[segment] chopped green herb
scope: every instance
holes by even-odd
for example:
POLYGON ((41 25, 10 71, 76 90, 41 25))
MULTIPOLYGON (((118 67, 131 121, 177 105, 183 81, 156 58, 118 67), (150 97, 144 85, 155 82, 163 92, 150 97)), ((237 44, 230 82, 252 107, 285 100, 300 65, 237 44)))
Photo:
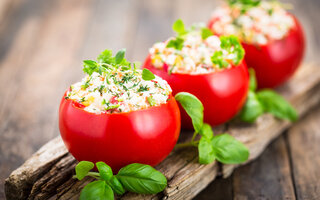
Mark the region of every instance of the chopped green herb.
POLYGON ((178 50, 181 50, 183 47, 184 39, 183 39, 179 37, 178 37, 174 39, 171 39, 168 43, 166 47, 169 48, 174 48, 178 50))
POLYGON ((147 97, 147 99, 148 103, 152 106, 154 106, 156 103, 155 99, 151 96, 147 97))
POLYGON ((107 107, 106 109, 105 107, 105 110, 109 110, 118 108, 120 105, 121 104, 115 104, 117 105, 112 105, 107 107))
POLYGON ((209 29, 205 27, 201 29, 201 35, 203 40, 204 40, 209 37, 213 35, 212 31, 209 29))
POLYGON ((140 85, 139 90, 138 88, 137 92, 144 92, 149 90, 149 87, 147 86, 140 85))

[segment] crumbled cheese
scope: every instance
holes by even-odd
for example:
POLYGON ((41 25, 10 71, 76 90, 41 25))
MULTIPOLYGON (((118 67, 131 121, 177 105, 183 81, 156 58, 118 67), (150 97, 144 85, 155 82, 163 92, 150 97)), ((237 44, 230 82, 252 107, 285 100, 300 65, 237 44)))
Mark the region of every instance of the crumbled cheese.
POLYGON ((99 73, 95 72, 83 78, 81 82, 78 82, 72 85, 65 98, 73 100, 82 104, 87 112, 99 114, 102 113, 115 113, 135 111, 166 103, 172 91, 170 87, 166 81, 157 76, 153 80, 149 81, 143 80, 141 70, 124 70, 120 68, 116 68, 102 73, 101 76, 99 73), (150 103, 150 99, 152 99, 152 103, 150 103))
MULTIPOLYGON (((220 47, 221 42, 218 36, 214 35, 210 36, 203 40, 200 31, 193 31, 183 36, 184 40, 182 49, 180 50, 170 47, 166 47, 169 41, 175 38, 169 38, 167 41, 154 44, 152 48, 150 48, 149 52, 151 56, 151 61, 154 67, 159 69, 163 69, 164 63, 169 66, 168 71, 169 73, 192 74, 204 74, 211 73, 218 70, 222 70, 218 66, 214 65, 211 60, 211 56, 217 51, 222 51, 226 54, 229 54, 220 47)), ((232 66, 231 64, 225 68, 229 68, 232 66)))
POLYGON ((263 45, 267 44, 270 40, 279 40, 283 38, 288 34, 290 30, 295 24, 293 17, 286 12, 279 3, 270 1, 270 2, 265 1, 261 1, 261 3, 257 6, 250 8, 243 13, 239 10, 241 10, 240 6, 235 5, 231 7, 227 6, 220 7, 216 9, 213 13, 212 18, 214 22, 211 28, 214 32, 220 35, 234 35, 238 36, 241 40, 247 43, 252 43, 256 44, 263 45))

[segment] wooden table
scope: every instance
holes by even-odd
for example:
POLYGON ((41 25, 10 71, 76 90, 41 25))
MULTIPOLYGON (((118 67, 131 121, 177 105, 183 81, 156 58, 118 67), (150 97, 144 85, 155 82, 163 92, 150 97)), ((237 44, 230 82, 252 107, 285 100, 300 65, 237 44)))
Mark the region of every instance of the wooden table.
MULTIPOLYGON (((19 166, 34 152, 46 142, 58 135, 57 114, 59 102, 65 88, 82 77, 81 66, 81 60, 89 58, 93 58, 101 51, 106 48, 117 50, 126 46, 129 59, 142 61, 145 57, 149 48, 154 42, 163 40, 172 35, 171 25, 175 19, 182 18, 189 26, 192 22, 205 21, 210 17, 210 13, 217 3, 212 0, 202 0, 201 4, 196 0, 157 1, 153 0, 138 1, 122 0, 113 1, 69 0, 46 1, 42 0, 1 0, 0 5, 0 154, 0 188, 3 188, 3 182, 10 172, 19 166)), ((288 131, 287 135, 274 142, 261 158, 251 164, 238 169, 230 178, 216 181, 199 195, 197 199, 212 199, 212 197, 224 199, 260 198, 279 199, 286 197, 293 199, 315 199, 320 198, 319 169, 319 126, 316 119, 320 120, 319 109, 288 131)), ((320 43, 318 37, 320 33, 318 8, 320 8, 320 2, 316 0, 290 0, 297 7, 294 11, 302 22, 306 30, 308 42, 306 61, 317 62, 320 43)), ((4 198, 4 191, 0 189, 0 199, 4 198)))

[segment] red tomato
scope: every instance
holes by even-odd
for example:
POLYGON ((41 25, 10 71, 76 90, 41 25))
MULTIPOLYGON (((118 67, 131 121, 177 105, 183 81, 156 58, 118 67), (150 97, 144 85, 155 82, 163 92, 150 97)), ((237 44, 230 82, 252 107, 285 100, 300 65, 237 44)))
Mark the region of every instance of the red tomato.
MULTIPOLYGON (((260 45, 250 44, 242 42, 244 48, 246 53, 245 56, 245 60, 248 66, 255 69, 259 88, 273 88, 280 85, 289 79, 294 73, 299 66, 302 60, 305 48, 305 41, 303 31, 301 26, 297 19, 292 15, 295 21, 295 26, 291 29, 286 37, 281 40, 277 40, 271 41, 265 45, 260 45)), ((215 18, 208 23, 208 26, 210 29, 217 19, 215 18)))
POLYGON ((90 113, 81 108, 72 100, 68 100, 63 97, 60 104, 59 115, 59 127, 62 138, 69 152, 79 161, 85 160, 94 162, 103 161, 112 167, 115 173, 122 167, 131 163, 137 163, 148 164, 154 166, 161 162, 173 149, 178 139, 180 131, 180 110, 174 97, 170 96, 170 100, 165 104, 141 110, 124 113, 117 113, 109 114, 105 113, 99 114, 90 113))
MULTIPOLYGON (((157 75, 166 80, 172 88, 174 94, 181 92, 188 92, 200 99, 204 106, 204 121, 213 126, 224 123, 234 117, 241 108, 246 100, 249 82, 249 77, 246 65, 243 61, 239 66, 208 74, 193 75, 187 74, 173 74, 169 75, 168 72, 158 69, 157 69, 152 65, 150 56, 149 54, 144 64, 144 68, 147 68, 157 75)), ((182 127, 188 129, 192 129, 192 124, 190 119, 187 115, 185 111, 181 111, 182 127)))

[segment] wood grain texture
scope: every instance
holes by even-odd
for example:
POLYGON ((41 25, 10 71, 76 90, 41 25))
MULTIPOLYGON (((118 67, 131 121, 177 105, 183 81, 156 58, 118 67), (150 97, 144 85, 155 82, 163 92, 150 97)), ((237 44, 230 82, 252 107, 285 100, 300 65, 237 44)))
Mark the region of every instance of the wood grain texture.
MULTIPOLYGON (((47 164, 45 160, 41 165, 37 162, 33 165, 33 160, 40 156, 36 154, 34 158, 32 157, 20 168, 11 174, 6 183, 6 193, 8 199, 22 199, 27 197, 30 199, 44 199, 53 195, 57 198, 64 199, 72 199, 77 198, 82 187, 90 180, 80 181, 71 180, 71 176, 73 172, 72 168, 76 162, 66 150, 62 148, 63 144, 60 137, 51 142, 58 142, 47 145, 48 151, 55 152, 57 145, 61 149, 59 161, 47 164), (20 193, 21 184, 20 175, 25 171, 25 169, 32 169, 30 177, 23 180, 25 182, 23 195, 27 194, 27 196, 12 196, 20 193), (49 166, 45 172, 40 170, 41 178, 32 174, 42 165, 49 166), (56 176, 60 173, 65 176, 56 176), (19 185, 15 186, 17 181, 19 185)), ((219 168, 217 164, 201 165, 197 163, 198 158, 196 149, 190 148, 188 149, 181 149, 173 152, 161 163, 156 168, 162 172, 168 178, 168 186, 161 194, 144 196, 133 194, 127 194, 122 197, 125 199, 150 199, 154 198, 181 199, 189 199, 193 197, 211 182, 219 172, 219 168)), ((254 159, 259 156, 265 147, 276 137, 282 133, 284 129, 289 127, 291 124, 285 121, 278 120, 269 115, 264 115, 253 125, 249 125, 237 122, 231 123, 226 127, 222 126, 217 128, 216 133, 226 129, 237 138, 243 142, 248 146, 251 154, 250 160, 254 159)), ((314 76, 306 81, 306 79, 318 69, 313 65, 305 65, 289 83, 286 87, 286 92, 282 92, 296 107, 301 115, 305 113, 320 101, 320 76, 314 76), (297 89, 293 90, 287 89, 294 85, 297 89), (304 103, 300 102, 304 99, 304 103)), ((280 154, 279 159, 275 159, 273 165, 267 167, 281 166, 279 169, 284 176, 289 173, 288 168, 288 158, 280 159, 286 154, 280 154)), ((222 165, 222 173, 225 176, 232 172, 236 165, 222 165)), ((184 135, 183 139, 185 140, 191 137, 191 133, 181 133, 184 135)), ((237 183, 239 187, 245 185, 242 183, 237 183)), ((288 194, 293 192, 288 189, 288 194)), ((271 178, 270 182, 275 181, 271 178)), ((26 171, 27 175, 30 172, 26 171)), ((237 189, 234 185, 234 190, 237 189)), ((274 189, 273 186, 270 190, 274 189)))
MULTIPOLYGON (((228 126, 227 132, 232 135, 237 139, 242 142, 249 148, 251 153, 249 159, 247 163, 257 158, 271 141, 282 133, 286 129, 291 125, 288 121, 279 120, 267 114, 259 118, 254 125, 250 125, 236 122, 228 126)), ((318 67, 311 67, 310 69, 307 65, 302 67, 295 75, 292 81, 278 88, 278 93, 279 92, 288 99, 297 110, 301 118, 305 114, 307 110, 311 109, 315 106, 319 104, 320 95, 319 91, 320 85, 317 80, 320 80, 320 73, 318 73, 318 67), (293 93, 306 94, 304 95, 290 95, 293 93), (301 82, 304 84, 298 84, 301 82), (312 85, 315 87, 310 87, 312 85)), ((222 167, 223 175, 224 177, 228 177, 238 165, 223 165, 222 167)))
POLYGON ((287 136, 287 140, 289 148, 289 152, 291 160, 292 168, 293 180, 294 180, 297 197, 297 199, 320 199, 320 172, 319 168, 320 164, 320 123, 320 105, 312 115, 308 115, 306 119, 304 119, 295 126, 295 128, 289 130, 287 136))
MULTIPOLYGON (((172 35, 171 25, 175 19, 182 18, 189 25, 194 22, 205 21, 210 17, 210 12, 219 2, 212 0, 185 0, 139 0, 135 1, 125 0, 82 0, 78 1, 22 0, 1 0, 0 7, 0 54, 0 199, 4 199, 4 179, 45 143, 59 134, 57 123, 57 110, 62 92, 72 83, 79 80, 83 76, 81 72, 81 60, 95 57, 101 51, 105 48, 116 50, 126 47, 129 59, 143 61, 149 48, 154 42, 163 40, 172 35)), ((320 42, 319 38, 320 26, 318 26, 320 1, 316 0, 284 0, 295 5, 294 12, 303 24, 307 38, 307 44, 306 61, 319 61, 320 42)), ((59 191, 66 190, 66 187, 60 187, 59 191)))
POLYGON ((242 167, 235 171, 233 178, 233 189, 234 199, 253 199, 257 198, 264 199, 295 199, 294 188, 291 178, 291 172, 289 160, 289 155, 288 155, 284 139, 284 137, 281 137, 271 145, 271 147, 266 150, 257 162, 251 163, 247 166, 242 167))

